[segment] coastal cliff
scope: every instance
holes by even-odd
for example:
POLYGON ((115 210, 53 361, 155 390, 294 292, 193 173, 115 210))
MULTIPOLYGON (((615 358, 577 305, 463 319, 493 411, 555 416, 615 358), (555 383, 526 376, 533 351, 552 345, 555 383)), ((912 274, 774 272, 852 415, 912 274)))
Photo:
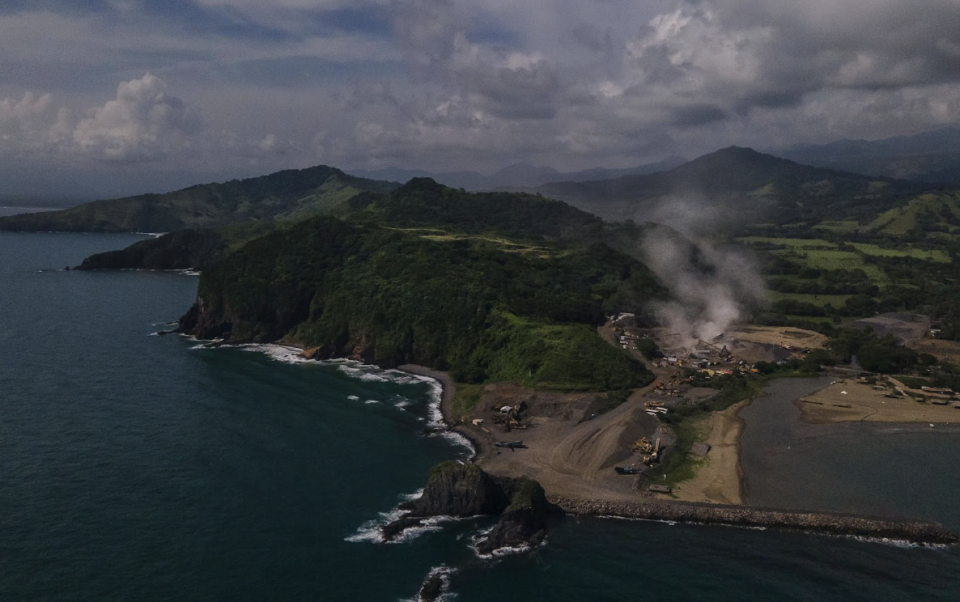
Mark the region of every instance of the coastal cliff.
POLYGON ((314 349, 316 359, 347 357, 388 368, 411 363, 447 371, 459 382, 512 381, 531 386, 600 391, 627 389, 649 383, 654 376, 636 358, 605 343, 594 331, 606 312, 623 307, 638 308, 660 290, 649 270, 637 261, 600 243, 577 249, 552 250, 546 242, 515 244, 480 236, 427 234, 321 216, 259 237, 226 255, 201 274, 196 303, 180 320, 179 332, 203 339, 219 338, 232 343, 283 342, 314 349))

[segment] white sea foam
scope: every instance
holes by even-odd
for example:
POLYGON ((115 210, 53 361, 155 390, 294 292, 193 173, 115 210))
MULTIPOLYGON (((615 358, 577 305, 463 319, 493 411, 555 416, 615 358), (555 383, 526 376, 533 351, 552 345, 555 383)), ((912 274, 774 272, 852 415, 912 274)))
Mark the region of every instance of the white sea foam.
POLYGON ((378 404, 381 403, 377 400, 370 399, 363 402, 366 404, 378 404))
POLYGON ((360 526, 354 534, 344 538, 349 542, 364 542, 396 544, 409 542, 426 533, 441 530, 444 523, 458 519, 448 516, 440 516, 424 518, 420 525, 407 528, 395 538, 385 542, 381 528, 409 514, 409 511, 400 509, 400 505, 418 499, 423 493, 423 488, 413 493, 400 495, 398 506, 386 512, 380 512, 378 518, 367 521, 360 526))
POLYGON ((353 401, 359 400, 359 397, 355 395, 350 395, 346 398, 353 401))
POLYGON ((239 346, 246 351, 265 353, 272 359, 283 363, 294 364, 299 364, 311 362, 302 356, 302 350, 298 348, 294 347, 275 344, 248 344, 239 346))
MULTIPOLYGON (((478 549, 478 545, 485 540, 494 527, 480 531, 471 537, 472 544, 469 546, 480 559, 491 559, 529 552, 534 548, 527 544, 517 546, 506 546, 492 550, 490 554, 483 554, 478 549)), ((544 539, 538 547, 542 547, 546 545, 546 539, 544 539)))
POLYGON ((402 494, 401 497, 404 501, 409 502, 414 501, 418 499, 422 496, 424 492, 424 488, 422 488, 410 494, 402 494))
POLYGON ((426 533, 439 531, 443 529, 443 523, 456 520, 454 517, 446 516, 433 517, 425 518, 419 526, 412 527, 405 529, 397 537, 386 543, 391 544, 397 544, 406 543, 414 540, 426 533))
MULTIPOLYGON (((353 378, 370 382, 388 382, 407 385, 421 383, 427 383, 430 387, 430 397, 427 410, 427 426, 434 431, 428 435, 442 437, 466 449, 471 459, 476 455, 476 450, 471 442, 464 436, 448 428, 443 418, 441 407, 443 388, 441 382, 428 376, 414 374, 394 369, 384 369, 354 360, 346 359, 333 359, 320 362, 325 365, 335 365, 341 371, 353 378)), ((246 350, 264 353, 277 361, 292 364, 301 364, 315 362, 303 358, 301 350, 294 347, 275 344, 247 344, 238 346, 246 350)), ((203 343, 190 349, 207 348, 203 343)), ((355 396, 349 396, 348 399, 360 399, 355 396)), ((395 404, 399 408, 406 407, 402 406, 395 404)))
MULTIPOLYGON (((457 595, 449 591, 450 585, 450 576, 457 572, 456 568, 447 567, 445 564, 432 568, 423 581, 421 587, 432 579, 439 576, 442 583, 440 596, 437 598, 438 602, 444 602, 456 599, 457 595)), ((413 597, 401 599, 400 602, 421 602, 419 591, 413 597)))

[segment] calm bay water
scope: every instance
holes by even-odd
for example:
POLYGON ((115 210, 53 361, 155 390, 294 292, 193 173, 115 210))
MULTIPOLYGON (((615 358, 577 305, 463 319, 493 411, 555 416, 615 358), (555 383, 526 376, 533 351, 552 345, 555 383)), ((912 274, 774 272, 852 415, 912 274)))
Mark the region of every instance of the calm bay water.
MULTIPOLYGON (((37 271, 78 264, 89 253, 128 245, 136 236, 0 233, 0 600, 399 600, 414 595, 428 570, 443 563, 459 566, 451 587, 462 601, 680 599, 717 600, 767 599, 796 600, 957 599, 960 556, 956 550, 909 549, 847 540, 785 533, 608 520, 567 520, 553 528, 545 549, 493 562, 477 560, 467 545, 478 525, 465 521, 399 544, 379 545, 357 538, 358 530, 423 485, 427 469, 438 461, 463 456, 463 448, 446 438, 425 435, 431 386, 363 370, 364 381, 336 366, 290 365, 244 349, 195 350, 196 343, 176 336, 149 336, 187 309, 195 294, 197 278, 166 273, 37 271)), ((957 488, 944 485, 923 513, 948 522, 957 488)), ((931 440, 920 437, 910 448, 921 454, 931 440)), ((779 464, 756 474, 763 480, 773 478, 779 464)), ((832 478, 845 479, 842 466, 833 469, 832 478)))

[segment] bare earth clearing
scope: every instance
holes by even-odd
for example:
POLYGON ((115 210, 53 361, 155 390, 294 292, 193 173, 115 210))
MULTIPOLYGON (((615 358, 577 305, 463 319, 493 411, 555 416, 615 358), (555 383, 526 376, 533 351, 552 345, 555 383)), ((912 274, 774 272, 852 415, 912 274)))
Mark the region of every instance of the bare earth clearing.
POLYGON ((526 476, 538 480, 549 494, 569 497, 614 500, 636 499, 637 493, 633 489, 635 477, 618 475, 613 469, 616 464, 624 462, 634 453, 630 444, 642 436, 668 438, 668 433, 643 408, 643 390, 638 391, 618 407, 591 420, 585 418, 595 394, 546 393, 505 384, 486 386, 475 415, 486 417, 481 425, 464 424, 457 428, 484 448, 477 462, 488 472, 500 476, 526 476), (527 404, 525 423, 530 426, 525 430, 504 431, 501 426, 491 424, 489 417, 496 407, 504 405, 518 405, 522 402, 527 404), (494 441, 523 441, 524 448, 513 450, 494 447, 494 441))
POLYGON ((851 421, 889 422, 910 423, 960 423, 960 409, 955 408, 955 401, 949 401, 944 405, 935 405, 932 396, 925 402, 903 397, 893 398, 884 396, 890 391, 876 390, 870 385, 860 383, 850 380, 837 382, 824 389, 797 401, 796 405, 801 409, 803 420, 814 423, 827 423, 851 421))

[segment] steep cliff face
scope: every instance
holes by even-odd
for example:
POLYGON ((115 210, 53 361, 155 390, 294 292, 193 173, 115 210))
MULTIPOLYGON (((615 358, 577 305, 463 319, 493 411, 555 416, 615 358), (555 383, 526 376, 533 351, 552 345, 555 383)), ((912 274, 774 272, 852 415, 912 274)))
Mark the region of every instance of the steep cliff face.
POLYGON ((546 535, 546 515, 550 508, 543 489, 538 482, 530 479, 523 479, 511 500, 510 504, 502 513, 497 524, 484 540, 478 544, 477 549, 482 554, 487 555, 500 548, 514 548, 522 546, 538 546, 546 535))
POLYGON ((429 480, 422 496, 414 502, 411 511, 411 516, 452 516, 463 517, 481 515, 495 515, 500 513, 508 506, 508 499, 501 486, 478 466, 470 464, 465 465, 454 462, 445 462, 431 469, 429 480))

